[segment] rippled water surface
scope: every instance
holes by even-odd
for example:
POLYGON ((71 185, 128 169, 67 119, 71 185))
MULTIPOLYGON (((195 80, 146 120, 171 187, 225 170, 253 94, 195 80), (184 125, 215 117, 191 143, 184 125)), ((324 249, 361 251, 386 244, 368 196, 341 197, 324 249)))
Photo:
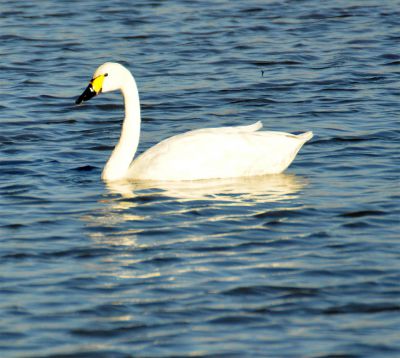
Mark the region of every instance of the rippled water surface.
POLYGON ((186 356, 231 357, 261 356, 278 357, 369 357, 400 356, 400 224, 399 125, 400 99, 400 3, 396 1, 175 1, 15 1, 0 3, 0 47, 2 66, 0 76, 0 234, 0 357, 154 357, 186 356), (262 120, 266 129, 291 132, 312 130, 315 135, 284 174, 270 177, 155 186, 144 184, 105 185, 100 179, 101 170, 119 135, 124 108, 119 93, 101 95, 82 106, 74 106, 74 99, 82 92, 96 67, 109 60, 124 63, 134 74, 140 90, 143 122, 140 152, 169 136, 195 128, 247 124, 262 120))

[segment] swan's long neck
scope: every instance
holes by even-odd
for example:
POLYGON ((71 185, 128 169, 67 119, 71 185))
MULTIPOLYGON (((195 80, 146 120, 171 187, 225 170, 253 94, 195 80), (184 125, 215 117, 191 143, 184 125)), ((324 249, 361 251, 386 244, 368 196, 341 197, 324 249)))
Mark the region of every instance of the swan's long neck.
POLYGON ((136 84, 133 77, 129 72, 129 75, 127 74, 120 89, 124 97, 125 117, 122 126, 120 138, 105 166, 102 173, 102 179, 108 181, 118 180, 124 178, 136 152, 139 142, 141 121, 139 96, 136 84))

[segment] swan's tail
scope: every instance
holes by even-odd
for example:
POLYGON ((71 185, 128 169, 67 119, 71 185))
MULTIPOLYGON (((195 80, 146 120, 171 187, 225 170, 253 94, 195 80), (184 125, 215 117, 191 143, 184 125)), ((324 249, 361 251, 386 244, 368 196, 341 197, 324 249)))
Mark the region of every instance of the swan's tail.
POLYGON ((297 135, 297 139, 298 138, 303 141, 303 143, 307 142, 308 141, 313 137, 313 132, 311 131, 310 131, 297 135))

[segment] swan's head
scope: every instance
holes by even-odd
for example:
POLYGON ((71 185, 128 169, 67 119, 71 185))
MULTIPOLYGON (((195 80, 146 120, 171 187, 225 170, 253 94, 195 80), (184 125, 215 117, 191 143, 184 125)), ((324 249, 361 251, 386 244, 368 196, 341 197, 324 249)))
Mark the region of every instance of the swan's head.
POLYGON ((107 62, 97 68, 89 84, 83 93, 79 97, 76 101, 76 104, 79 104, 92 98, 102 92, 108 92, 116 90, 121 89, 122 86, 125 80, 132 77, 130 73, 126 68, 121 65, 117 63, 107 62))

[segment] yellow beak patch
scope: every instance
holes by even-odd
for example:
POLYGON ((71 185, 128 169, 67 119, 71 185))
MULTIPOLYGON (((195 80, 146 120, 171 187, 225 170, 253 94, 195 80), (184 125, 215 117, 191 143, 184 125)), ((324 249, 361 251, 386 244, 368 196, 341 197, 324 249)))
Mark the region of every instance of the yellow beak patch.
POLYGON ((106 75, 102 74, 104 75, 100 75, 91 80, 92 87, 94 91, 98 94, 101 92, 103 84, 104 79, 106 75))

